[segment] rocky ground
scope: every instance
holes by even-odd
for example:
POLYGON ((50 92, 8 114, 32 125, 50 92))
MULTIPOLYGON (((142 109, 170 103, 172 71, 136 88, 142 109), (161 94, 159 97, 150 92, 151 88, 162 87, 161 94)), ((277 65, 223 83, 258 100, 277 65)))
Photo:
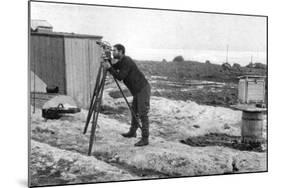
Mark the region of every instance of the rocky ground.
MULTIPOLYGON (((150 122, 150 145, 141 148, 132 146, 141 137, 138 130, 138 138, 126 139, 119 134, 125 132, 129 129, 130 115, 128 109, 115 84, 109 81, 104 91, 102 111, 100 115, 92 155, 87 156, 89 141, 90 130, 84 136, 83 132, 87 111, 83 110, 75 115, 65 116, 58 120, 51 120, 45 121, 41 116, 41 110, 37 108, 35 113, 31 115, 31 158, 30 162, 32 186, 41 185, 49 185, 115 181, 139 179, 151 179, 155 178, 189 176, 265 171, 267 170, 266 145, 260 150, 243 149, 236 147, 232 147, 228 144, 219 144, 217 139, 215 144, 207 144, 195 145, 187 140, 195 138, 200 141, 213 138, 207 135, 216 134, 216 138, 222 136, 222 139, 226 135, 239 141, 242 113, 220 105, 212 106, 181 98, 168 97, 166 93, 170 88, 165 87, 171 82, 164 78, 150 77, 153 87, 153 95, 151 99, 150 122)), ((194 81, 183 84, 189 87, 182 87, 182 83, 170 83, 172 88, 176 88, 177 84, 181 85, 177 91, 185 92, 206 89, 217 91, 226 86, 222 83, 208 82, 201 83, 194 81)), ((132 98, 126 91, 129 102, 132 98)))

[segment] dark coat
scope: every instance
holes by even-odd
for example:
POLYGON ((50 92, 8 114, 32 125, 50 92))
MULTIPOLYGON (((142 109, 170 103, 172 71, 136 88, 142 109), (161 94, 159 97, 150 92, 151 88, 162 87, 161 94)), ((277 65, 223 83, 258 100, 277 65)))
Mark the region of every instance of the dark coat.
POLYGON ((117 79, 120 81, 123 80, 124 83, 133 95, 135 95, 143 89, 148 83, 148 82, 144 75, 138 68, 135 62, 128 56, 123 56, 119 61, 110 68, 109 67, 109 72, 117 79))

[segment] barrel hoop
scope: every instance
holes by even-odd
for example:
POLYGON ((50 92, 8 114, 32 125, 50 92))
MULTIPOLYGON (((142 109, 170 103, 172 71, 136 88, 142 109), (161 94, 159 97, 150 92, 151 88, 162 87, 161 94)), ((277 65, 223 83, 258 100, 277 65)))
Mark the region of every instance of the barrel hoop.
POLYGON ((259 120, 263 121, 265 119, 263 118, 248 118, 242 117, 242 120, 259 120))

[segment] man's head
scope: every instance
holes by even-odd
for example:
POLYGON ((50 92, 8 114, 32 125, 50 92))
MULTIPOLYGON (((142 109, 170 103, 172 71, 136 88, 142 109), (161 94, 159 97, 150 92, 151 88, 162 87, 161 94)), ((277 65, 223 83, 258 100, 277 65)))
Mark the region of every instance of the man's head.
POLYGON ((122 58, 125 54, 125 47, 121 44, 117 44, 113 46, 113 57, 116 59, 121 59, 121 56, 122 58))

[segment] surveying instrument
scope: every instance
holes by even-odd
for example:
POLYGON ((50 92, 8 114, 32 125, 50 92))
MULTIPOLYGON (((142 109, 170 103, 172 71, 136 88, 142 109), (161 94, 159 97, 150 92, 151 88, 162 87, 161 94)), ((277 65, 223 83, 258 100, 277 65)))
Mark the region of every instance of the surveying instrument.
MULTIPOLYGON (((83 133, 85 135, 92 117, 92 124, 89 143, 88 156, 90 156, 92 152, 93 144, 95 140, 95 136, 97 125, 99 113, 101 109, 101 105, 103 93, 104 88, 107 74, 107 69, 103 67, 102 63, 107 62, 109 62, 112 67, 112 57, 111 55, 112 49, 111 45, 107 42, 103 41, 97 41, 96 44, 100 46, 102 50, 102 60, 99 67, 98 73, 96 79, 95 85, 92 96, 90 101, 90 105, 83 133)), ((128 106, 133 117, 137 120, 137 124, 139 128, 141 128, 140 124, 137 118, 135 113, 126 98, 117 80, 113 76, 113 78, 128 106)))

